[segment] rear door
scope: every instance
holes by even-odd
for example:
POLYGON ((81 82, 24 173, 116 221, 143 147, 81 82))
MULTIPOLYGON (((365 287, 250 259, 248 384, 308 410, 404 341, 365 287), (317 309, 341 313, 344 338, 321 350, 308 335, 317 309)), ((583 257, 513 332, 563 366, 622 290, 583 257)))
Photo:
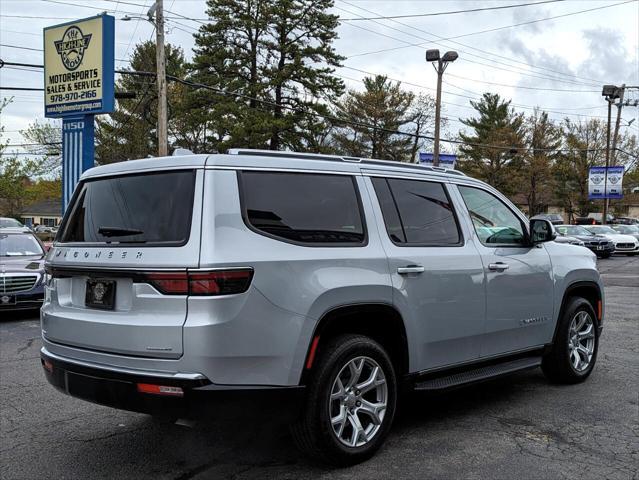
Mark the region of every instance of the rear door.
POLYGON ((483 266, 475 246, 465 238, 446 185, 441 182, 412 178, 371 177, 373 195, 377 197, 383 216, 386 232, 381 232, 384 248, 387 253, 393 287, 393 301, 400 309, 407 325, 407 332, 411 346, 411 371, 420 371, 470 361, 479 357, 480 339, 484 329, 485 299, 483 266))
POLYGON ((179 290, 188 268, 198 268, 199 254, 203 170, 189 169, 93 178, 83 182, 78 188, 63 222, 57 241, 48 255, 47 270, 52 275, 42 312, 43 335, 49 341, 91 350, 128 355, 175 359, 183 354, 182 329, 187 313, 187 292, 179 290))

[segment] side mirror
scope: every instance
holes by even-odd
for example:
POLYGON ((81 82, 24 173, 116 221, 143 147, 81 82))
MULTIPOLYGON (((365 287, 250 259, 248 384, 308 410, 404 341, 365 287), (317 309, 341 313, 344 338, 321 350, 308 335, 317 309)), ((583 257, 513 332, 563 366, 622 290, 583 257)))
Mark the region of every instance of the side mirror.
POLYGON ((556 240, 557 234, 554 227, 550 221, 543 219, 534 219, 530 221, 530 225, 531 241, 533 245, 541 243, 556 240))

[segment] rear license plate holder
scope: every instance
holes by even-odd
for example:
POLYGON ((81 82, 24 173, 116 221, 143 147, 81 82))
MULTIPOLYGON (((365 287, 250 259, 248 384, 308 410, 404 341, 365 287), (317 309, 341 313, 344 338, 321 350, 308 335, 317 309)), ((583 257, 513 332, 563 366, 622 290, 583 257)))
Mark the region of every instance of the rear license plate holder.
POLYGON ((89 308, 108 310, 113 310, 115 305, 116 285, 116 281, 112 279, 105 279, 98 278, 94 279, 88 279, 86 283, 85 306, 89 308))

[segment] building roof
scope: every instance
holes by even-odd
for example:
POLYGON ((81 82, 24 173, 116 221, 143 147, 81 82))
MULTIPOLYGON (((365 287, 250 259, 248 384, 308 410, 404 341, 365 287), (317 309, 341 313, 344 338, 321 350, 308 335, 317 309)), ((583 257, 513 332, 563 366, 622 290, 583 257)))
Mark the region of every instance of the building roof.
POLYGON ((62 217, 62 208, 61 199, 46 199, 29 205, 24 207, 21 213, 22 216, 37 216, 62 217))

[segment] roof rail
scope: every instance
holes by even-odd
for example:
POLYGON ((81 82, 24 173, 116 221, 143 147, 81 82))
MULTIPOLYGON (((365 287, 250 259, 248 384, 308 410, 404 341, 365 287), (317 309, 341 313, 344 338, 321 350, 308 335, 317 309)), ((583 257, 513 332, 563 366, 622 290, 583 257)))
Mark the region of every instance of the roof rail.
POLYGON ((377 159, 371 159, 356 157, 309 153, 304 153, 289 151, 277 151, 262 149, 250 149, 234 148, 228 150, 228 154, 235 155, 242 155, 265 156, 280 158, 288 158, 331 161, 349 162, 373 165, 387 166, 399 168, 431 171, 435 172, 463 176, 467 176, 462 172, 457 170, 441 167, 429 166, 411 163, 377 159))

